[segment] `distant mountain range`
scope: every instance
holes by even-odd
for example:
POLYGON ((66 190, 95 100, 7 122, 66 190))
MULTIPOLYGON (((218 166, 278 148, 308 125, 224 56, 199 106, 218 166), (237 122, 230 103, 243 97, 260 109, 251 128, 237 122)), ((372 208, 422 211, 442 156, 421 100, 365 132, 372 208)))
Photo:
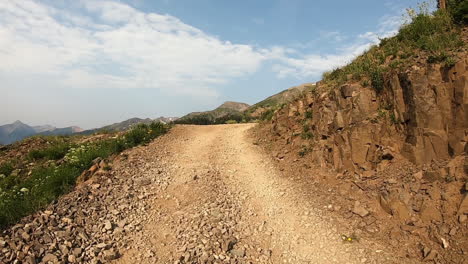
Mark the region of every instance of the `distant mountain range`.
POLYGON ((148 124, 152 122, 157 122, 168 123, 178 119, 175 117, 160 117, 155 119, 146 119, 134 118, 100 128, 84 130, 77 126, 73 126, 62 128, 58 128, 49 125, 35 126, 30 126, 19 121, 15 121, 14 123, 0 126, 0 145, 7 145, 31 136, 38 135, 61 135, 84 134, 92 134, 99 131, 124 131, 138 124, 143 123, 148 124))
POLYGON ((84 130, 75 126, 60 128, 48 125, 36 126, 30 126, 19 121, 15 121, 14 123, 0 126, 0 145, 7 145, 33 135, 65 135, 78 134, 87 135, 102 131, 124 131, 129 129, 134 126, 142 123, 147 124, 154 122, 170 123, 171 122, 182 124, 197 124, 201 125, 214 124, 223 124, 232 120, 238 122, 261 119, 264 119, 284 104, 289 103, 301 94, 308 89, 314 89, 315 84, 311 83, 307 83, 299 86, 292 87, 251 106, 249 104, 230 101, 225 102, 214 110, 202 112, 192 112, 180 118, 174 117, 160 117, 155 119, 145 118, 147 119, 133 118, 129 119, 122 122, 116 123, 99 128, 84 130))
POLYGON ((83 131, 81 128, 75 126, 63 128, 57 128, 49 125, 39 126, 30 126, 19 121, 15 121, 14 123, 0 126, 0 144, 4 145, 9 144, 30 136, 37 135, 67 135, 83 131))

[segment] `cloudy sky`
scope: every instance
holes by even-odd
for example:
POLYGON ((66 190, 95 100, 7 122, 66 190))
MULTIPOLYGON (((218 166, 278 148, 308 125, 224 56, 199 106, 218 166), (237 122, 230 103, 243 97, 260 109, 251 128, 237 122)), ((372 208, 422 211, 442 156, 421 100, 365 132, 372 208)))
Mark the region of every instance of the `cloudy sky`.
POLYGON ((89 129, 135 117, 180 116, 189 112, 212 109, 226 100, 246 102, 252 104, 291 86, 320 80, 322 73, 347 62, 383 37, 394 34, 403 20, 402 16, 406 7, 415 7, 418 1, 410 0, 255 0, 196 0, 130 0, 126 1, 56 0, 0 0, 0 125, 19 120, 32 125, 49 124, 60 127, 74 125, 89 129))

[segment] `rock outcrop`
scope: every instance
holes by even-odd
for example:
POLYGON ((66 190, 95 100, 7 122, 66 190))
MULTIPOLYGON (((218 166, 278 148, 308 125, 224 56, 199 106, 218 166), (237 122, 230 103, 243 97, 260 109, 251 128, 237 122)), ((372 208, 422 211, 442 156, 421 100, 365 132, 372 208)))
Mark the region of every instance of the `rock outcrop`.
POLYGON ((468 56, 466 51, 452 67, 420 62, 404 71, 386 73, 383 77, 383 88, 379 90, 364 86, 365 81, 348 83, 332 87, 320 81, 316 88, 276 112, 270 123, 265 123, 255 131, 255 137, 277 160, 281 170, 307 182, 313 182, 325 189, 337 191, 340 195, 332 197, 333 202, 346 205, 337 212, 337 218, 343 217, 358 230, 363 229, 375 236, 389 237, 391 246, 398 247, 404 242, 408 257, 439 263, 450 262, 457 263, 466 256, 468 230, 466 226, 468 215, 468 160, 467 156, 468 124, 468 56))
POLYGON ((272 131, 283 136, 288 141, 295 141, 294 133, 300 130, 300 125, 291 116, 304 116, 307 111, 310 117, 303 120, 302 129, 312 134, 313 138, 310 142, 311 153, 317 162, 326 167, 332 167, 338 171, 350 171, 363 172, 375 169, 382 160, 391 159, 396 155, 401 155, 417 165, 425 164, 435 160, 445 160, 466 152, 468 136, 468 58, 465 56, 452 67, 448 68, 438 64, 428 64, 421 66, 415 66, 402 73, 390 73, 386 75, 384 89, 379 92, 370 87, 364 87, 358 83, 351 83, 343 85, 337 89, 328 89, 318 84, 318 88, 279 111, 273 121, 272 131))

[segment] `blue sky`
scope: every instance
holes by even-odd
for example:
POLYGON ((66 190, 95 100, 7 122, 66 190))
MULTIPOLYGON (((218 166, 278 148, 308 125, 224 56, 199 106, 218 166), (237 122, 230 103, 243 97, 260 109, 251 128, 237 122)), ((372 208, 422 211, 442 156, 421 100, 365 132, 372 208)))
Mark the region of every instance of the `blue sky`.
POLYGON ((0 2, 0 77, 2 84, 0 91, 4 97, 0 106, 0 124, 9 123, 19 119, 31 125, 48 124, 59 126, 77 125, 86 128, 97 127, 133 117, 180 116, 192 111, 209 110, 227 100, 240 101, 252 104, 289 87, 303 83, 319 81, 323 72, 344 64, 382 38, 393 35, 403 21, 404 8, 417 6, 418 1, 388 0, 362 0, 358 1, 320 0, 316 1, 296 0, 267 0, 248 1, 200 0, 196 1, 166 0, 91 1, 87 0, 5 0, 0 2))

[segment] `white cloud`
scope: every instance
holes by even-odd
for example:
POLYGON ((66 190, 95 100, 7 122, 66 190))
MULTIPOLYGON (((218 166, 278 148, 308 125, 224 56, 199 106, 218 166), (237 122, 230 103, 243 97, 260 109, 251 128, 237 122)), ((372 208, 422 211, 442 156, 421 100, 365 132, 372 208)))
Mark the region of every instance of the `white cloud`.
MULTIPOLYGON (((279 78, 294 77, 299 79, 310 78, 319 79, 322 73, 344 65, 350 62, 357 56, 368 50, 371 46, 379 43, 381 39, 393 36, 397 33, 399 28, 405 21, 403 17, 404 10, 399 10, 396 15, 388 15, 381 18, 378 23, 376 31, 372 31, 361 34, 353 38, 353 41, 346 43, 344 47, 337 49, 337 53, 331 54, 307 53, 300 55, 295 58, 290 56, 283 56, 278 58, 281 62, 274 65, 273 70, 277 73, 279 78)), ((348 38, 344 36, 339 32, 335 31, 320 32, 319 39, 331 40, 336 42, 340 42, 348 38)))
MULTIPOLYGON (((195 95, 217 97, 217 87, 237 78, 255 73, 265 61, 271 62, 278 77, 318 78, 322 72, 344 64, 373 44, 378 43, 380 37, 385 37, 395 33, 401 20, 391 16, 382 18, 376 32, 368 32, 355 37, 355 41, 333 54, 323 54, 311 52, 303 52, 304 48, 294 49, 278 46, 265 48, 233 43, 219 39, 185 23, 174 16, 143 12, 122 3, 110 1, 93 1, 83 0, 75 2, 73 8, 62 9, 58 7, 53 7, 31 0, 2 0, 0 5, 0 72, 5 76, 42 76, 41 87, 102 88, 116 88, 120 89, 141 88, 158 89, 170 94, 195 95)), ((337 31, 320 32, 318 37, 337 43, 350 38, 337 31)), ((252 20, 260 25, 263 20, 257 18, 252 20)))
POLYGON ((25 77, 29 74, 42 75, 48 84, 66 87, 103 88, 157 88, 172 94, 191 94, 217 96, 215 85, 223 84, 236 77, 253 73, 267 57, 268 50, 258 50, 251 46, 231 43, 209 35, 171 16, 152 13, 144 13, 124 4, 108 1, 83 1, 81 11, 84 15, 72 15, 69 11, 57 9, 30 0, 18 1, 8 0, 0 2, 0 71, 12 74, 22 73, 25 77))

